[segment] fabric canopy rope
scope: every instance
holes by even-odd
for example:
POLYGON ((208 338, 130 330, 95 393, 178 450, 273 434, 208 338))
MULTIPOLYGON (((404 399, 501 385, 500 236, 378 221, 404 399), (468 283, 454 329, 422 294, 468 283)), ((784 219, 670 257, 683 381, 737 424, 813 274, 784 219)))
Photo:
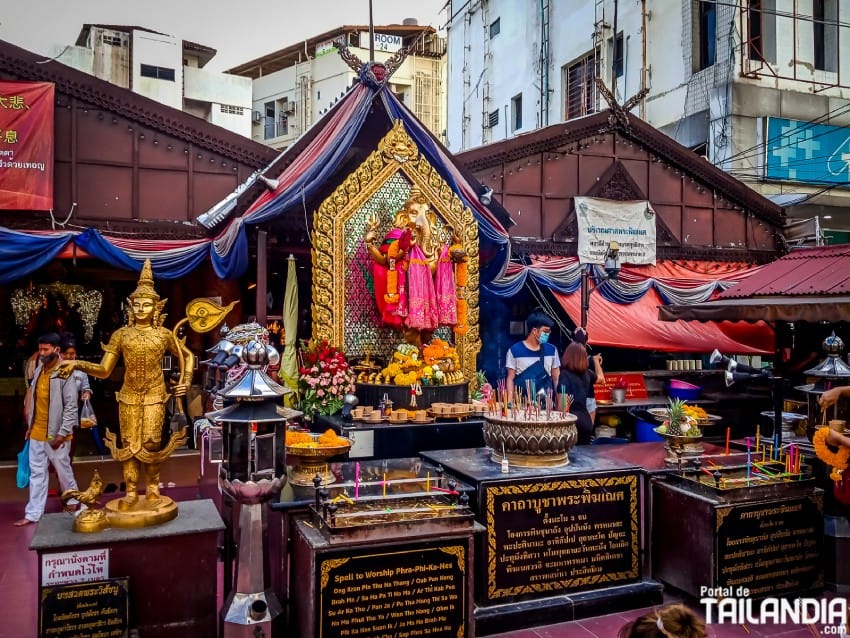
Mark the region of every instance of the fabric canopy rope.
MULTIPOLYGON (((729 288, 758 269, 749 265, 712 262, 691 262, 691 266, 673 261, 663 261, 654 266, 631 266, 622 268, 616 280, 607 279, 603 267, 595 265, 589 267, 595 290, 604 298, 613 303, 628 304, 638 301, 651 290, 655 290, 664 303, 698 303, 710 299, 715 293, 729 288)), ((547 258, 535 255, 530 258, 531 264, 522 264, 513 262, 508 265, 502 277, 484 285, 487 290, 500 297, 515 296, 530 279, 539 285, 561 294, 570 294, 580 289, 582 267, 577 257, 557 257, 547 258)))
MULTIPOLYGON (((196 240, 144 240, 109 237, 93 229, 56 233, 35 231, 21 232, 0 228, 0 283, 6 283, 26 276, 51 262, 72 242, 91 256, 115 267, 139 271, 145 258, 150 258, 155 276, 167 279, 180 278, 209 258, 216 273, 222 279, 236 278, 246 271, 249 260, 247 226, 263 223, 301 206, 322 187, 342 164, 360 132, 378 95, 384 95, 382 104, 391 118, 400 118, 423 155, 447 182, 463 203, 471 208, 478 222, 480 234, 503 248, 509 248, 507 232, 489 210, 479 202, 473 188, 431 135, 383 85, 376 86, 359 83, 351 88, 316 135, 299 153, 277 178, 278 186, 272 191, 264 191, 240 217, 234 218, 216 238, 196 240)), ((500 273, 509 259, 510 249, 494 252, 503 260, 496 271, 500 273)))
POLYGON ((146 240, 111 237, 102 234, 93 228, 81 232, 65 231, 59 233, 35 231, 24 233, 0 227, 0 284, 8 283, 24 277, 48 264, 60 254, 71 242, 90 256, 101 260, 114 267, 136 271, 140 271, 145 259, 151 259, 153 270, 157 277, 165 279, 175 279, 183 276, 195 269, 209 254, 212 241, 208 239, 194 240, 146 240))

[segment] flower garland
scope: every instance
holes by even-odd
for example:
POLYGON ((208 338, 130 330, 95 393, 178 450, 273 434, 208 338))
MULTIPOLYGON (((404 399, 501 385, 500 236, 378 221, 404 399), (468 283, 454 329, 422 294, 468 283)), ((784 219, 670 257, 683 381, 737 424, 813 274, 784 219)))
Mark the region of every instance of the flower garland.
POLYGON ((850 449, 840 445, 837 452, 833 452, 827 442, 827 440, 830 430, 828 427, 821 427, 815 433, 812 439, 813 446, 817 457, 825 463, 833 468, 830 474, 830 478, 835 481, 840 481, 842 478, 842 472, 847 468, 848 460, 850 460, 850 449))
POLYGON ((385 303, 393 304, 398 302, 398 277, 397 264, 401 251, 398 240, 393 242, 389 245, 387 255, 388 261, 388 265, 386 287, 386 292, 384 296, 385 303))
MULTIPOLYGON (((453 330, 456 335, 460 337, 467 335, 470 331, 470 327, 468 323, 468 304, 465 298, 465 289, 468 283, 468 258, 465 254, 463 259, 456 264, 455 269, 455 278, 457 301, 456 299, 457 317, 457 322, 453 330)), ((450 246, 449 254, 453 254, 456 252, 463 252, 464 249, 461 243, 455 243, 450 246)))

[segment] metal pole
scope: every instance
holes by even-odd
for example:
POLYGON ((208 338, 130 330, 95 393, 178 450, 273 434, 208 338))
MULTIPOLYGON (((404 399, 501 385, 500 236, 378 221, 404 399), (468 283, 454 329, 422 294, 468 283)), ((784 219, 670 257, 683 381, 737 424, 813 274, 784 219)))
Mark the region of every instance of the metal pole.
POLYGON ((373 13, 372 0, 369 0, 369 40, 370 56, 369 58, 370 62, 374 62, 375 58, 374 51, 374 36, 373 13))
POLYGON ((257 276, 256 280, 257 284, 256 289, 256 322, 265 327, 267 316, 267 272, 268 268, 267 249, 267 231, 260 230, 257 234, 257 276))
POLYGON ((582 266, 581 277, 581 327, 585 329, 587 325, 589 306, 589 297, 590 293, 589 284, 589 278, 586 266, 582 266))

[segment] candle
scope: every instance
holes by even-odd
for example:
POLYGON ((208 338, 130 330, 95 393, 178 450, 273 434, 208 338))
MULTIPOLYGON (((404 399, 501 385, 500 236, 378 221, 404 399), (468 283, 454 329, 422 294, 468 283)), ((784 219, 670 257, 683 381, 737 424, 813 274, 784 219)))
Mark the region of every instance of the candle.
POLYGON ((747 448, 747 484, 749 487, 749 483, 751 476, 751 438, 747 436, 746 440, 747 448))
POLYGON ((726 436, 725 455, 729 455, 730 451, 730 446, 731 428, 727 426, 726 436))
POLYGON ((359 462, 356 462, 355 467, 355 500, 359 499, 359 493, 360 471, 360 466, 359 462))
POLYGON ((760 442, 760 425, 757 425, 755 437, 755 448, 756 454, 758 454, 760 442))
POLYGON ((383 486, 383 497, 386 498, 386 489, 387 485, 386 476, 386 472, 384 472, 383 475, 383 482, 382 480, 383 486))
POLYGON ((430 492, 430 472, 427 472, 426 477, 426 492, 430 492))

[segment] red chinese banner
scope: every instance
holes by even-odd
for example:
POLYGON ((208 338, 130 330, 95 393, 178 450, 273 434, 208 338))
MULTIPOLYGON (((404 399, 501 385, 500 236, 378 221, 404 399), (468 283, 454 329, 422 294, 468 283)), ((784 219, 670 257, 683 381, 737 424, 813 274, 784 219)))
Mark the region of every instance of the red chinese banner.
POLYGON ((54 128, 54 85, 50 83, 16 82, 0 82, 0 210, 48 210, 53 208, 54 128))

